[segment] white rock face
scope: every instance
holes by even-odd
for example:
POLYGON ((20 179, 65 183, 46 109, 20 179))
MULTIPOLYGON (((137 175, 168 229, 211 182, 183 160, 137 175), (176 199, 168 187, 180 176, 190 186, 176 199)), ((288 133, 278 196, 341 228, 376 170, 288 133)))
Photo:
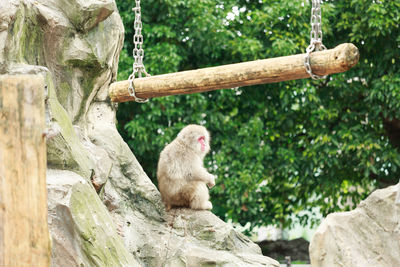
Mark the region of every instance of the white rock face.
POLYGON ((52 251, 51 266, 141 266, 128 251, 125 247, 122 240, 118 235, 111 217, 99 198, 96 192, 90 184, 82 177, 74 172, 63 170, 57 170, 47 169, 47 176, 48 206, 49 213, 48 218, 49 227, 52 239, 52 251))
POLYGON ((349 212, 334 213, 327 216, 327 217, 319 227, 312 240, 310 246, 310 251, 311 265, 317 267, 333 266, 354 267, 389 267, 400 266, 400 206, 395 204, 395 200, 400 184, 375 191, 354 210, 349 212))

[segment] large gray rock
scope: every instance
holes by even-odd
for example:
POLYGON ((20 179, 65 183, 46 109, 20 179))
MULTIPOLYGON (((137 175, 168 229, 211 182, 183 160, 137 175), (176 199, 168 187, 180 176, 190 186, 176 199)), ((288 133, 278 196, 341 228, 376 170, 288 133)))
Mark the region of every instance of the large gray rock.
POLYGON ((312 266, 372 267, 387 267, 400 266, 400 206, 395 204, 395 200, 400 184, 375 191, 354 210, 349 212, 334 213, 327 216, 317 230, 310 244, 310 257, 312 266))
POLYGON ((53 240, 52 261, 54 266, 149 266, 278 266, 277 262, 262 255, 259 247, 208 211, 194 211, 182 209, 166 212, 157 189, 148 177, 116 129, 115 105, 111 103, 108 94, 109 84, 115 80, 119 54, 123 44, 123 25, 113 0, 1 0, 0 11, 0 73, 36 73, 45 76, 48 93, 48 107, 47 114, 53 138, 47 141, 49 209, 49 223, 53 240))
POLYGON ((47 174, 48 206, 49 213, 48 218, 52 240, 52 266, 140 266, 139 264, 128 251, 125 247, 121 238, 117 234, 113 221, 107 210, 97 196, 96 192, 93 188, 84 178, 73 172, 64 170, 56 170, 48 169, 47 174))

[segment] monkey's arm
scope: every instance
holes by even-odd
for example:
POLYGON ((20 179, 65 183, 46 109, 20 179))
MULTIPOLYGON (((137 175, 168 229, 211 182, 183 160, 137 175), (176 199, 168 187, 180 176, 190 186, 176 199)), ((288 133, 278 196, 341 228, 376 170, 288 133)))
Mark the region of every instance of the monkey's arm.
POLYGON ((205 182, 211 189, 215 184, 215 175, 211 174, 203 167, 199 166, 200 167, 195 167, 193 170, 193 177, 195 180, 199 180, 205 182))

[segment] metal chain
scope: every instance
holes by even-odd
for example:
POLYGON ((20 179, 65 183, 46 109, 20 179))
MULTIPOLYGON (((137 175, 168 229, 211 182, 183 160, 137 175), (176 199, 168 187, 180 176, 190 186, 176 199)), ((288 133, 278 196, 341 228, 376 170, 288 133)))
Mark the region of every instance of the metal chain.
POLYGON ((310 75, 312 79, 322 79, 327 76, 320 76, 312 73, 310 62, 310 56, 311 52, 316 51, 320 51, 328 49, 323 45, 322 41, 322 37, 321 8, 320 3, 321 5, 321 0, 312 0, 311 18, 311 22, 310 43, 306 50, 306 54, 304 63, 307 73, 310 75))
POLYGON ((135 0, 136 4, 136 7, 132 9, 135 13, 134 27, 135 33, 133 39, 134 46, 133 53, 134 61, 133 66, 133 70, 132 74, 128 77, 129 85, 128 90, 130 95, 134 98, 135 102, 144 103, 149 100, 137 97, 134 86, 134 80, 137 73, 139 78, 141 78, 143 72, 146 76, 150 76, 146 71, 143 63, 144 51, 142 47, 143 43, 142 26, 141 17, 141 13, 140 0, 135 0))

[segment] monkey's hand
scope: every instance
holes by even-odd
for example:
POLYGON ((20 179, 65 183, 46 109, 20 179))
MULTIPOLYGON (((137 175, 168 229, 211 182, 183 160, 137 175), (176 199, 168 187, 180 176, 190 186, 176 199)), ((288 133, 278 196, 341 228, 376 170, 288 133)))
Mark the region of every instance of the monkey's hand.
POLYGON ((207 184, 209 188, 211 188, 215 186, 215 176, 210 174, 209 182, 207 184))

